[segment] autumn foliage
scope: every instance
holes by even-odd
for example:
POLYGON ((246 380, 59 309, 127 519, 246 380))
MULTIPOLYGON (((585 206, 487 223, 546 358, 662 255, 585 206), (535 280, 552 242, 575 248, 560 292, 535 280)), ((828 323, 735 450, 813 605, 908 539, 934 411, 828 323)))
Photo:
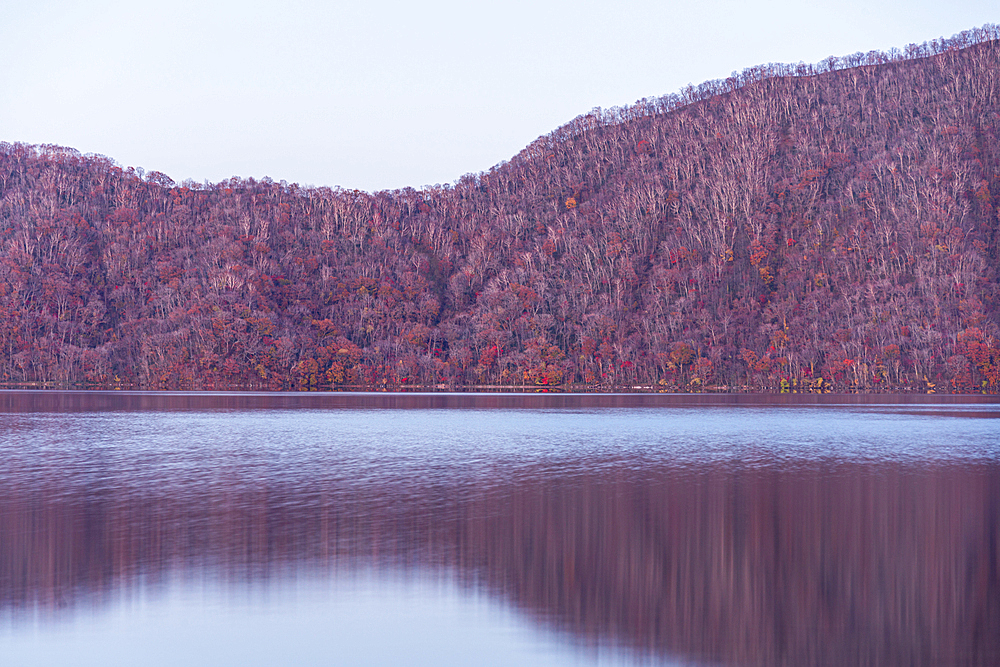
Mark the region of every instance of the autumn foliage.
POLYGON ((769 65, 634 106, 586 114, 534 142, 508 162, 445 186, 372 193, 239 178, 215 184, 175 183, 161 173, 121 168, 110 159, 53 146, 0 145, 0 382, 159 388, 517 387, 644 388, 675 390, 997 392, 1000 387, 1000 317, 998 313, 998 210, 1000 194, 1000 33, 992 26, 892 53, 859 54, 809 65, 769 65))

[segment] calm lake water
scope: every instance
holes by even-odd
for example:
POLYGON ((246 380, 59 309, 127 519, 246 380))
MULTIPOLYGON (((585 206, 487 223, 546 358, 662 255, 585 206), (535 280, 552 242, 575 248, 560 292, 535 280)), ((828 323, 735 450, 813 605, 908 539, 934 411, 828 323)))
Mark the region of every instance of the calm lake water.
POLYGON ((1000 660, 1000 404, 995 397, 836 397, 296 394, 0 392, 0 662, 6 665, 827 665, 998 665, 1000 660))

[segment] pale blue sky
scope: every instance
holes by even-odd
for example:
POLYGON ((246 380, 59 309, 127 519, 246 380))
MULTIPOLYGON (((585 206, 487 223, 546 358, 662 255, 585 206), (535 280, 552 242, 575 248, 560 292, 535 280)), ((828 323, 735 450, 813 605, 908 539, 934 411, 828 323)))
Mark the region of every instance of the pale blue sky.
POLYGON ((817 62, 828 56, 903 46, 1000 21, 995 2, 955 0, 951 2, 809 2, 659 1, 606 2, 553 0, 485 2, 371 0, 366 2, 180 0, 170 3, 139 3, 120 0, 0 0, 0 141, 59 144, 109 156, 123 165, 161 171, 176 180, 217 181, 233 176, 269 177, 304 184, 375 190, 451 182, 510 158, 531 141, 594 107, 622 106, 766 62, 817 62))

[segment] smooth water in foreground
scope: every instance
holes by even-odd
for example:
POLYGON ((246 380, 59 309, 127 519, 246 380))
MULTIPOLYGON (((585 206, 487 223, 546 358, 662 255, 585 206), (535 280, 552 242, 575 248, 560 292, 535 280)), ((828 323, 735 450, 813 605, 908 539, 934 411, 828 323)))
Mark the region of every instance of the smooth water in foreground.
POLYGON ((299 394, 195 394, 0 392, 0 663, 7 665, 738 665, 997 665, 1000 660, 1000 405, 996 399, 814 397, 299 394))

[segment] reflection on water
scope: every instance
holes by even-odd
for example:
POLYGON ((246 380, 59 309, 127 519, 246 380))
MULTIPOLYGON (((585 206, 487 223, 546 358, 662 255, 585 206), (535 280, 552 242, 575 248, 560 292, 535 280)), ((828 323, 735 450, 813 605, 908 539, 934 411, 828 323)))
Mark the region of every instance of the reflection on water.
MULTIPOLYGON (((905 403, 753 401, 648 397, 392 396, 0 393, 0 643, 41 635, 47 648, 83 635, 140 637, 158 623, 205 656, 228 640, 212 620, 237 614, 239 626, 287 627, 301 664, 329 664, 310 642, 335 640, 342 650, 367 629, 366 653, 337 655, 340 664, 385 663, 390 637, 431 637, 427 619, 437 619, 438 649, 407 660, 410 664, 579 664, 593 659, 745 665, 833 665, 998 664, 1000 660, 1000 453, 997 403, 905 403), (147 599, 167 601, 147 614, 147 599)), ((234 664, 247 633, 204 664, 234 664)))

